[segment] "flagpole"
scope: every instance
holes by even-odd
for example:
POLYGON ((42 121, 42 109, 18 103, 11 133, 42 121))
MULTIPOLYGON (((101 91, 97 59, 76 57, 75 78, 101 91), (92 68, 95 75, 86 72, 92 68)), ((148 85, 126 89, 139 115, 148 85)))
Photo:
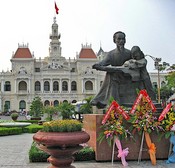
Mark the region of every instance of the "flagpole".
POLYGON ((56 1, 54 0, 53 0, 54 8, 54 17, 56 18, 55 5, 56 1))

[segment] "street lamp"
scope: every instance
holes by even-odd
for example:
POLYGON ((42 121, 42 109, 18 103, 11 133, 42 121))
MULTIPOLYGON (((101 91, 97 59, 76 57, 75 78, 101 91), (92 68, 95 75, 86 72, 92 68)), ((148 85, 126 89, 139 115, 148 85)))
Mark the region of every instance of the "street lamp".
POLYGON ((154 60, 154 64, 155 68, 158 72, 158 88, 157 86, 158 94, 158 103, 160 103, 160 64, 159 63, 161 62, 161 58, 157 58, 150 55, 146 55, 144 56, 148 56, 154 60))

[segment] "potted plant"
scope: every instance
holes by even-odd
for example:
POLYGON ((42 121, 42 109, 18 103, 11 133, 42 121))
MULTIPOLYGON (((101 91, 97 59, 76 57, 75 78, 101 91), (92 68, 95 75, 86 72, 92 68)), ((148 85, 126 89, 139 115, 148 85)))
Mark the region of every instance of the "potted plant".
POLYGON ((12 120, 15 121, 18 119, 19 115, 17 112, 13 112, 11 115, 12 120))
POLYGON ((68 119, 66 120, 53 120, 49 122, 44 122, 43 127, 43 129, 37 132, 33 137, 34 141, 36 141, 40 149, 51 155, 48 159, 48 161, 53 165, 50 167, 57 168, 70 168, 74 166, 70 166, 74 159, 73 154, 78 151, 83 147, 78 144, 86 143, 90 138, 89 134, 82 130, 82 123, 76 120, 68 119))

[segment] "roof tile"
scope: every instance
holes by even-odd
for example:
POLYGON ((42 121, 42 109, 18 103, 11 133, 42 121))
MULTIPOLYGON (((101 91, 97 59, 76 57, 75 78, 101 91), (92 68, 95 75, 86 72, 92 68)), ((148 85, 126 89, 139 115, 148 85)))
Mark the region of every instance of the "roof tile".
POLYGON ((13 57, 14 58, 33 58, 33 57, 29 49, 30 48, 18 48, 16 52, 13 57))
POLYGON ((96 59, 97 58, 95 53, 94 52, 91 48, 82 48, 79 55, 79 58, 91 58, 96 59))

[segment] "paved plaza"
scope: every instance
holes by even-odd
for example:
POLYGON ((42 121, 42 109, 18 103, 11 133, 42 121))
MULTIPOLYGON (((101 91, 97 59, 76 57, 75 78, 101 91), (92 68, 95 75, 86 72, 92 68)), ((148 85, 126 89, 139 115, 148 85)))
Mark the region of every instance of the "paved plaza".
MULTIPOLYGON (((27 134, 16 135, 4 136, 0 137, 0 167, 3 168, 47 168, 49 165, 49 163, 30 163, 29 161, 28 154, 32 141, 33 134, 31 134, 25 133, 27 134)), ((111 162, 99 162, 93 161, 87 162, 74 162, 73 165, 77 168, 111 168, 115 167, 117 168, 121 168, 123 167, 121 163, 122 162, 114 162, 113 166, 111 162)), ((163 168, 165 167, 170 168, 174 168, 175 164, 166 164, 164 160, 158 160, 156 166, 152 166, 150 161, 141 161, 139 165, 136 161, 128 161, 129 165, 128 168, 137 168, 142 167, 147 168, 151 167, 158 168, 163 168)))
MULTIPOLYGON (((29 160, 28 153, 32 143, 34 134, 30 134, 26 133, 25 134, 17 135, 4 136, 0 137, 0 168, 47 168, 49 165, 49 163, 30 163, 29 160)), ((87 161, 77 162, 75 161, 72 165, 78 168, 123 168, 121 162, 115 162, 114 161, 113 166, 111 162, 105 162, 87 161)), ((173 164, 166 164, 166 160, 158 160, 156 166, 152 166, 151 161, 141 161, 139 165, 137 161, 128 161, 129 166, 126 167, 128 168, 151 168, 149 167, 158 168, 175 168, 175 163, 173 164)))

